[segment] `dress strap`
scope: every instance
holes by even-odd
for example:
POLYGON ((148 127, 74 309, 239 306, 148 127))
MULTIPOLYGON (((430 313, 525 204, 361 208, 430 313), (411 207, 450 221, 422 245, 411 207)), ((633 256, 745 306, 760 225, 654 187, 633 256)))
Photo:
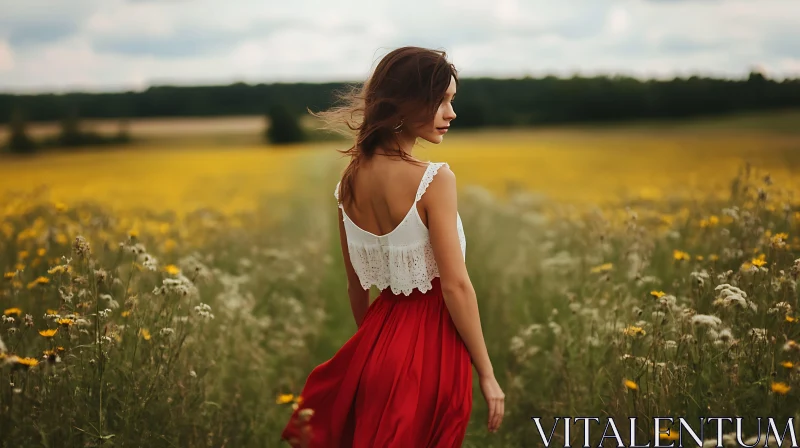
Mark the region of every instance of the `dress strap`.
POLYGON ((441 166, 450 166, 445 162, 430 162, 424 173, 416 194, 415 202, 419 201, 422 197, 431 182, 441 166))

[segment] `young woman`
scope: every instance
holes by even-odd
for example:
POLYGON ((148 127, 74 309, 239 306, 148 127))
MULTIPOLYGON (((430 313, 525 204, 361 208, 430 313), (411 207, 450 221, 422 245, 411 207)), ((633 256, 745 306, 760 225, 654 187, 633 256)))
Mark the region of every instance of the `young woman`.
POLYGON ((344 95, 345 104, 316 115, 332 125, 344 123, 357 134, 354 146, 343 152, 352 158, 334 192, 338 203, 339 229, 351 306, 358 330, 331 359, 314 368, 307 379, 298 405, 280 437, 296 447, 461 447, 472 409, 472 364, 477 371, 480 387, 489 408, 488 431, 497 431, 504 413, 504 395, 496 379, 483 338, 476 296, 465 266, 466 241, 457 207, 456 178, 446 162, 424 162, 411 155, 418 138, 438 145, 456 116, 452 105, 458 83, 456 68, 447 61, 446 52, 403 46, 382 58, 368 82, 344 95), (369 304, 369 286, 380 287, 380 295, 369 304))

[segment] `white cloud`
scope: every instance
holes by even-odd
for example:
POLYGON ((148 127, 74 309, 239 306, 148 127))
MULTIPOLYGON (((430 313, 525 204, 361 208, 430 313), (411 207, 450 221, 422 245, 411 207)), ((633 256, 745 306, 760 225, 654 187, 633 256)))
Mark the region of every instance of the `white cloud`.
POLYGON ((11 71, 15 66, 14 53, 12 49, 8 43, 4 40, 0 40, 0 73, 5 72, 11 71))
POLYGON ((71 0, 69 4, 44 0, 10 3, 0 18, 0 86, 9 91, 141 88, 154 83, 225 83, 234 81, 345 80, 363 79, 383 54, 400 45, 416 45, 445 49, 463 76, 517 76, 553 73, 558 75, 615 73, 663 77, 693 74, 742 77, 756 64, 765 68, 768 76, 800 76, 798 43, 800 32, 794 20, 800 16, 800 2, 793 0, 763 0, 757 3, 746 0, 687 1, 611 0, 588 2, 580 0, 406 0, 402 2, 372 2, 368 0, 265 2, 261 0, 232 0, 226 4, 215 0, 71 0))

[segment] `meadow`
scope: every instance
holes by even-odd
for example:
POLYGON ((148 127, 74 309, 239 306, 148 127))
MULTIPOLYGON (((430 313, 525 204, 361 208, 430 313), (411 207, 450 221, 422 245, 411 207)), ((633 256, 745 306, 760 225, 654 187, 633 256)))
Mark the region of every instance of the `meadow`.
MULTIPOLYGON (((5 446, 278 446, 278 436, 311 369, 331 356, 356 330, 346 293, 333 190, 346 161, 335 152, 348 142, 333 140, 274 148, 259 143, 260 118, 215 122, 131 122, 135 145, 44 154, 23 158, 0 155, 0 312, 0 445, 5 446)), ((800 270, 800 112, 786 112, 668 123, 647 123, 452 132, 441 146, 426 144, 414 151, 420 159, 448 162, 459 180, 459 206, 467 239, 467 266, 478 297, 487 344, 507 400, 504 424, 496 435, 485 431, 487 412, 476 383, 473 416, 464 447, 537 446, 538 432, 530 417, 543 417, 546 432, 554 416, 655 417, 744 416, 747 434, 756 435, 755 416, 800 420, 800 316, 796 283, 800 270)), ((637 439, 653 439, 655 428, 638 427, 637 439)), ((573 442, 583 439, 578 424, 572 430, 573 442)), ((592 435, 596 444, 604 426, 597 424, 592 435)), ((47 135, 53 125, 44 125, 33 132, 47 135)))

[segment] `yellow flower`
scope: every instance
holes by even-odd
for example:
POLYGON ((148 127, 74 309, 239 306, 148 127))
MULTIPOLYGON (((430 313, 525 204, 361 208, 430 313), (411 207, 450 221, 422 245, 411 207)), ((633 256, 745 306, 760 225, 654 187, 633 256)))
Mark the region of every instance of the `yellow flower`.
POLYGON ((47 271, 49 275, 50 274, 52 275, 55 274, 59 274, 64 273, 67 269, 68 268, 64 265, 60 265, 52 268, 47 271))
POLYGON ((69 318, 60 318, 56 320, 57 324, 67 327, 73 325, 75 321, 73 319, 69 318))
POLYGON ((21 315, 22 311, 20 308, 14 307, 12 308, 5 309, 3 314, 7 316, 14 314, 18 317, 21 315))
POLYGON ((64 245, 68 243, 70 241, 69 240, 66 235, 62 234, 58 234, 55 239, 58 244, 64 245))
POLYGON ((277 404, 284 404, 292 402, 294 398, 294 394, 279 394, 276 401, 277 404))
POLYGON ((622 330, 623 334, 627 335, 628 336, 642 336, 646 335, 646 331, 643 328, 635 326, 629 326, 622 330))
POLYGON ((711 215, 708 219, 703 219, 700 221, 700 225, 702 228, 713 227, 719 224, 720 220, 718 219, 720 218, 715 215, 711 215))
POLYGON ((58 313, 58 311, 53 309, 47 309, 46 311, 46 315, 57 315, 58 313))
POLYGON ((169 274, 172 275, 177 275, 181 273, 180 268, 172 264, 168 265, 163 269, 169 274))
POLYGON ((704 256, 700 255, 698 255, 694 258, 698 261, 702 261, 704 260, 704 256))
POLYGON ((56 334, 58 330, 56 329, 48 329, 46 330, 40 330, 39 333, 42 336, 47 338, 51 338, 56 334))
POLYGON ((44 256, 46 253, 46 249, 44 248, 39 248, 37 251, 37 255, 40 257, 44 256))
POLYGON ((764 259, 760 257, 758 258, 754 258, 751 260, 751 264, 755 266, 761 267, 767 264, 767 261, 764 259))
POLYGON ((8 272, 4 273, 4 279, 6 280, 10 280, 15 277, 16 273, 17 272, 8 272))
POLYGON ((626 379, 624 380, 624 384, 627 389, 634 390, 638 390, 638 385, 633 381, 626 379))
POLYGON ((26 259, 29 255, 29 253, 27 250, 23 250, 18 253, 18 257, 20 261, 22 261, 26 259))
POLYGON ((19 366, 26 368, 26 369, 38 365, 38 360, 34 358, 25 357, 23 358, 17 358, 15 363, 19 366))
POLYGON ((786 395, 789 391, 792 388, 785 383, 781 382, 773 382, 771 385, 771 391, 781 395, 786 395))
POLYGON ((49 283, 51 281, 46 277, 41 276, 36 279, 28 284, 26 288, 31 289, 38 285, 44 285, 49 283))
POLYGON ((786 321, 790 323, 796 322, 797 320, 798 319, 791 316, 787 315, 786 314, 785 319, 786 321))
POLYGON ((170 238, 164 242, 163 248, 165 252, 169 252, 173 250, 177 245, 177 243, 174 239, 170 238))
POLYGON ((666 293, 662 291, 655 291, 655 290, 650 292, 650 295, 655 298, 660 298, 666 295, 666 293))
POLYGON ((148 341, 151 339, 151 335, 148 329, 140 329, 139 334, 143 339, 148 341))
POLYGON ((599 273, 606 272, 610 271, 613 267, 613 263, 604 263, 604 264, 596 266, 592 268, 591 269, 591 273, 599 273))
POLYGON ((709 260, 712 261, 717 261, 719 260, 719 256, 715 254, 711 254, 710 256, 709 254, 709 260))
POLYGON ((790 369, 791 369, 795 366, 794 365, 792 362, 788 361, 785 361, 780 364, 785 368, 790 369))
POLYGON ((662 440, 678 440, 679 436, 678 432, 670 430, 669 434, 662 432, 659 433, 659 438, 662 440))
POLYGON ((130 311, 123 311, 121 314, 122 317, 128 317, 130 315, 130 311))
POLYGON ((686 252, 677 249, 673 251, 673 256, 674 260, 680 261, 683 260, 691 260, 690 255, 686 252))
POLYGON ((136 238, 139 236, 139 232, 138 229, 131 229, 128 233, 128 235, 132 238, 136 238))

